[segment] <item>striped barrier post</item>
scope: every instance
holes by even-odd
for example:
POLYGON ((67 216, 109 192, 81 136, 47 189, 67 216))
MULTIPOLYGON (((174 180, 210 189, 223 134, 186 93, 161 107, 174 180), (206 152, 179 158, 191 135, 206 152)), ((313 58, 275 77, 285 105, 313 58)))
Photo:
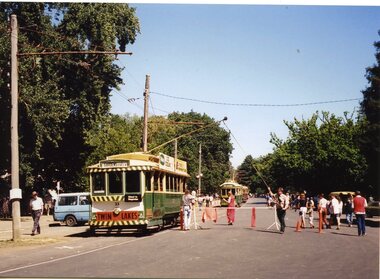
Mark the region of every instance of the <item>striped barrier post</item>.
POLYGON ((251 227, 256 227, 256 208, 254 207, 252 207, 251 222, 251 227))
POLYGON ((180 230, 183 231, 184 229, 184 218, 183 207, 181 207, 180 212, 180 230))

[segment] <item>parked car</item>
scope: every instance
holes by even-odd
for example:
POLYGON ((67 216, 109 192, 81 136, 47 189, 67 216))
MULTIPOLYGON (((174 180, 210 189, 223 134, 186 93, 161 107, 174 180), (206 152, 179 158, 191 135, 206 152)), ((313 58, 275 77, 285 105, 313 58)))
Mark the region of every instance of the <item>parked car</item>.
POLYGON ((83 192, 79 193, 66 193, 58 195, 58 199, 55 204, 53 217, 55 221, 65 222, 67 226, 74 226, 78 224, 83 224, 89 221, 91 209, 90 196, 89 192, 83 192))
POLYGON ((366 209, 366 213, 367 217, 372 218, 370 217, 376 216, 380 216, 380 202, 378 201, 371 201, 373 202, 368 202, 368 205, 366 209))

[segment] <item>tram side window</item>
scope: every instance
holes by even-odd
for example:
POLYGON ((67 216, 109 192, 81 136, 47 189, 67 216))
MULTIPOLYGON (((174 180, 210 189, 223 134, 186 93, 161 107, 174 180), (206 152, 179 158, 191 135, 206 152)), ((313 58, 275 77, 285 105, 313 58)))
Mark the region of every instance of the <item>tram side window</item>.
POLYGON ((122 194, 123 190, 122 179, 122 172, 110 172, 109 174, 108 172, 109 184, 109 193, 112 194, 122 194))
POLYGON ((145 174, 145 190, 147 191, 151 191, 152 189, 151 190, 152 177, 152 173, 148 172, 146 173, 145 174))
POLYGON ((96 194, 105 194, 105 178, 104 173, 93 173, 91 176, 93 193, 96 194))
POLYGON ((174 190, 175 192, 179 192, 179 186, 180 182, 179 177, 175 177, 175 183, 174 190))
POLYGON ((161 192, 162 191, 164 190, 164 175, 163 172, 160 176, 159 183, 160 188, 159 186, 161 192))
POLYGON ((131 172, 126 172, 126 192, 137 193, 135 192, 140 192, 140 172, 138 171, 129 171, 131 172))
POLYGON ((172 192, 174 191, 173 186, 173 176, 169 175, 168 177, 167 175, 167 191, 172 192))
POLYGON ((154 185, 154 191, 158 191, 159 187, 159 174, 160 173, 156 172, 154 174, 153 187, 154 185))

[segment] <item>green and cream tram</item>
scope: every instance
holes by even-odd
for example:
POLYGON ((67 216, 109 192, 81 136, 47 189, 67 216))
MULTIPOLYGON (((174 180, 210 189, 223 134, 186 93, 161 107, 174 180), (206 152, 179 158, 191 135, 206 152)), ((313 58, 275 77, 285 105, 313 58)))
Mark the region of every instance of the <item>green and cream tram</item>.
POLYGON ((176 223, 179 216, 182 197, 189 176, 187 172, 187 163, 164 154, 159 154, 159 156, 137 152, 110 156, 97 164, 88 167, 90 186, 90 193, 92 204, 92 210, 89 223, 91 230, 108 229, 114 228, 121 229, 133 229, 142 230, 152 228, 160 228, 165 225, 176 223))
POLYGON ((237 206, 240 206, 242 202, 243 190, 243 186, 234 181, 227 181, 220 185, 221 207, 222 206, 228 206, 228 203, 224 200, 228 200, 228 193, 230 190, 235 197, 235 201, 237 206))

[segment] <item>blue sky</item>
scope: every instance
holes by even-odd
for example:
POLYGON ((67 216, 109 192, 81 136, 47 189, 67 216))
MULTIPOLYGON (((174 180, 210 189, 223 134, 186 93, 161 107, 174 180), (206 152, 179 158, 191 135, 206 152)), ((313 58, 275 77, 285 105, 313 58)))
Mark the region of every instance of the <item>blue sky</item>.
MULTIPOLYGON (((375 63, 373 42, 380 40, 378 33, 380 29, 380 7, 287 6, 231 5, 134 4, 141 27, 141 33, 134 44, 127 47, 134 55, 120 57, 120 65, 126 68, 123 72, 124 83, 119 92, 114 91, 111 101, 113 113, 142 115, 144 82, 146 73, 151 75, 151 91, 173 96, 228 103, 287 104, 304 103, 357 98, 362 98, 361 90, 366 88, 365 69, 375 63), (131 104, 126 98, 141 98, 131 104)), ((236 168, 249 154, 255 157, 272 152, 274 146, 269 142, 271 131, 281 138, 287 138, 288 132, 282 121, 297 118, 308 118, 316 111, 329 111, 341 117, 345 111, 352 112, 359 109, 359 101, 308 106, 280 107, 222 106, 168 98, 155 94, 151 94, 150 114, 165 115, 172 111, 205 113, 217 120, 228 117, 227 125, 239 143, 232 139, 234 148, 231 161, 236 168)))

